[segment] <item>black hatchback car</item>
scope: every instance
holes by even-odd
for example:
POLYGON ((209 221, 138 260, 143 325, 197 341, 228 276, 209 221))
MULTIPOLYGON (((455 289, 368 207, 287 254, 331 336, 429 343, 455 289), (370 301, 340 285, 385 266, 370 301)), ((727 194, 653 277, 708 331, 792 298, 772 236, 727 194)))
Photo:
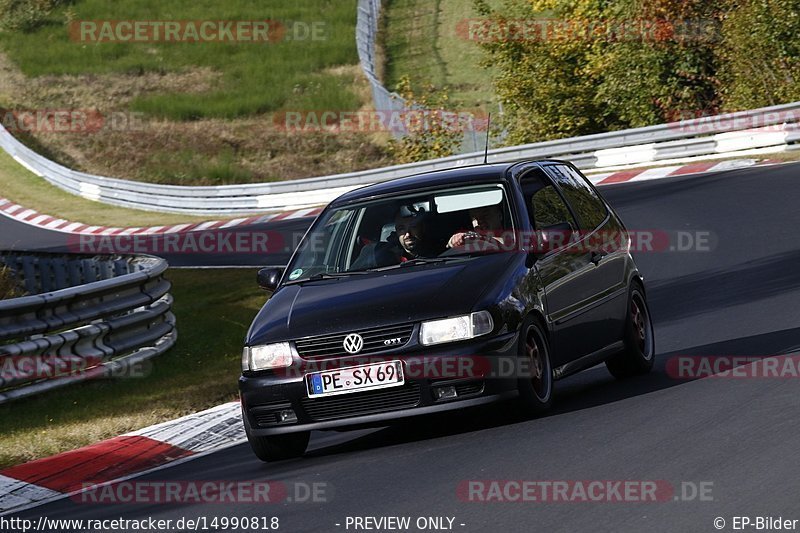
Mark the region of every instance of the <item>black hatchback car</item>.
POLYGON ((393 420, 506 400, 515 401, 522 414, 536 414, 551 406, 554 381, 604 361, 612 375, 621 379, 650 371, 655 355, 654 336, 642 278, 630 254, 631 240, 622 222, 593 186, 572 164, 560 161, 537 161, 469 167, 433 172, 364 187, 342 195, 323 210, 308 231, 285 269, 261 269, 258 283, 273 294, 256 317, 247 336, 239 384, 246 432, 254 453, 265 462, 304 454, 311 431, 387 424, 393 420))

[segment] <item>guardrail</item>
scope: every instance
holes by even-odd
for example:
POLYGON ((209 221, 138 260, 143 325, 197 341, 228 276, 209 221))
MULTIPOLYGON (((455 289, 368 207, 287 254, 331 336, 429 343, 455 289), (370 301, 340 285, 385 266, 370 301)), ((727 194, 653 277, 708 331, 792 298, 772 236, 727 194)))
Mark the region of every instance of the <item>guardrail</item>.
POLYGON ((143 362, 166 351, 177 339, 175 318, 171 311, 170 283, 162 276, 169 264, 163 259, 146 256, 67 256, 58 254, 1 252, 0 261, 11 270, 30 295, 0 301, 0 404, 86 380, 127 375, 140 370, 143 362))
MULTIPOLYGON (((200 215, 225 215, 301 209, 325 204, 340 194, 356 187, 423 172, 483 163, 481 152, 371 170, 276 183, 197 187, 150 184, 98 176, 71 170, 39 155, 25 146, 0 126, 0 146, 22 165, 54 185, 74 194, 113 205, 149 210, 200 215)), ((679 122, 489 150, 489 163, 542 158, 557 158, 571 161, 583 170, 613 169, 630 165, 669 163, 680 159, 730 157, 788 150, 800 146, 800 102, 679 122)))

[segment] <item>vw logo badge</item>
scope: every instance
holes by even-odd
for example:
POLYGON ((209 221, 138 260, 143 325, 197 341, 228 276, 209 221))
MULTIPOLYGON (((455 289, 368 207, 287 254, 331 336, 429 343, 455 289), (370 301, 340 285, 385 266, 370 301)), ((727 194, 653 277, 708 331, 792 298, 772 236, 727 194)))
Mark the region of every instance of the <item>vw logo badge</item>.
POLYGON ((362 349, 364 344, 363 338, 359 334, 351 333, 346 336, 343 342, 343 346, 346 352, 353 354, 359 353, 362 349))

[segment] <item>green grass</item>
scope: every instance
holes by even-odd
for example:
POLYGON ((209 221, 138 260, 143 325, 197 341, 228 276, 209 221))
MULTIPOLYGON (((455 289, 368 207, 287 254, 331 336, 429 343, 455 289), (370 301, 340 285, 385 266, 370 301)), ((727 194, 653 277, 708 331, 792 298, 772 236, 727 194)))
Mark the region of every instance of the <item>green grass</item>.
POLYGON ((204 66, 223 73, 219 87, 197 94, 179 92, 143 96, 132 101, 132 109, 175 120, 192 120, 202 118, 231 118, 265 113, 297 105, 296 95, 303 95, 312 109, 326 109, 333 105, 353 109, 359 99, 338 87, 336 92, 328 90, 337 84, 337 76, 323 72, 329 68, 357 63, 354 35, 356 16, 356 0, 304 0, 300 2, 236 0, 173 0, 167 3, 154 0, 80 0, 49 15, 42 26, 29 33, 14 31, 0 35, 0 43, 26 76, 97 74, 131 74, 177 72, 204 66), (271 43, 87 43, 70 40, 67 20, 276 20, 288 25, 292 21, 308 24, 320 21, 323 31, 320 39, 287 40, 271 43))
MULTIPOLYGON (((387 0, 384 13, 383 52, 385 56, 384 79, 386 87, 393 89, 404 75, 409 75, 415 87, 425 84, 432 84, 438 87, 449 87, 451 98, 459 104, 457 108, 472 110, 495 111, 496 107, 491 81, 491 72, 479 65, 484 55, 477 42, 467 40, 457 32, 459 21, 478 17, 474 10, 472 0, 387 0)), ((490 0, 490 5, 499 5, 501 0, 490 0)))
POLYGON ((236 399, 242 345, 248 326, 266 298, 256 285, 254 269, 230 270, 170 270, 167 277, 173 282, 174 312, 177 318, 179 337, 175 346, 166 353, 154 359, 147 377, 100 381, 81 384, 0 406, 0 467, 5 467, 76 448, 236 399))
POLYGON ((205 220, 210 217, 195 217, 187 215, 160 213, 123 208, 84 199, 59 189, 25 169, 5 152, 0 151, 0 196, 41 213, 84 224, 115 227, 131 227, 175 224, 205 220))
POLYGON ((16 136, 34 150, 67 167, 94 174, 138 181, 180 185, 222 185, 298 179, 375 168, 393 163, 385 147, 387 136, 358 133, 340 135, 320 132, 286 133, 275 121, 286 111, 354 111, 371 106, 369 86, 359 67, 355 44, 356 0, 306 0, 302 2, 235 0, 224 2, 176 0, 167 3, 150 0, 37 0, 33 5, 62 4, 32 30, 0 31, 0 106, 16 109, 92 109, 104 114, 123 112, 143 113, 139 128, 107 127, 95 134, 57 134, 38 131, 16 136), (317 32, 310 38, 297 40, 293 29, 287 33, 292 39, 269 43, 161 43, 79 42, 70 37, 70 21, 144 21, 268 20, 280 21, 287 29, 312 27, 317 32))
POLYGON ((255 182, 253 174, 247 170, 235 164, 233 150, 229 147, 224 149, 217 155, 216 160, 212 160, 197 152, 188 148, 181 149, 177 153, 173 152, 160 151, 153 154, 149 168, 148 181, 153 182, 197 184, 238 184, 255 182))

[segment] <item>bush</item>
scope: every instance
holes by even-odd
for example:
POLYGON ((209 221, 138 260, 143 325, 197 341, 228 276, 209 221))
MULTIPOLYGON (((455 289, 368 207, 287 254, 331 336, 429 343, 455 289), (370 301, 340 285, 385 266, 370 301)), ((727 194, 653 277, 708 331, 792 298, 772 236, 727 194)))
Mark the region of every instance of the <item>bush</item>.
POLYGON ((431 159, 445 157, 455 154, 463 139, 463 131, 459 124, 454 123, 447 118, 453 114, 448 108, 449 97, 446 90, 438 90, 432 86, 428 86, 419 94, 413 91, 409 77, 404 75, 399 84, 397 92, 412 109, 419 109, 420 120, 405 120, 410 124, 408 135, 398 140, 390 140, 389 151, 398 163, 409 163, 431 159))
POLYGON ((23 296, 25 293, 19 285, 13 271, 5 265, 0 265, 0 300, 10 299, 23 296))
POLYGON ((712 4, 698 0, 675 1, 631 0, 609 3, 596 0, 507 0, 501 10, 493 10, 482 0, 476 0, 476 8, 490 20, 491 28, 514 28, 514 20, 539 19, 541 32, 521 34, 512 30, 499 34, 511 36, 483 43, 488 55, 487 64, 495 65, 499 73, 495 79, 495 87, 504 109, 504 125, 508 132, 507 143, 516 144, 663 123, 692 111, 715 109, 718 105, 715 57, 713 51, 718 39, 719 9, 712 4))
POLYGON ((70 3, 70 0, 0 0, 0 30, 9 31, 16 30, 26 32, 30 32, 43 25, 47 18, 52 12, 56 8, 70 3))
POLYGON ((735 1, 729 0, 726 5, 719 52, 721 97, 725 110, 742 110, 800 100, 800 42, 797 37, 800 33, 800 0, 753 0, 735 1))

